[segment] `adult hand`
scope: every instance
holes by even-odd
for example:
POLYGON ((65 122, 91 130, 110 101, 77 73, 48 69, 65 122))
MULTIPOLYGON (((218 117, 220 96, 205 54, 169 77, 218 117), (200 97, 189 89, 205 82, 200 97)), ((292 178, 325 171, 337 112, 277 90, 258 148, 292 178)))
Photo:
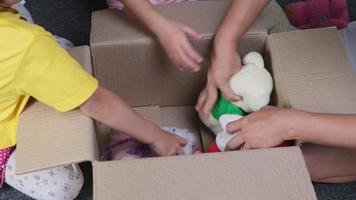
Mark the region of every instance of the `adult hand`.
POLYGON ((235 150, 241 147, 244 149, 248 149, 267 148, 271 147, 276 146, 287 140, 291 140, 291 134, 292 128, 291 124, 298 119, 298 112, 290 109, 286 109, 268 106, 266 106, 259 110, 237 121, 229 123, 226 130, 230 133, 238 133, 227 145, 227 150, 235 150))
POLYGON ((159 41, 166 52, 168 56, 171 60, 180 70, 184 70, 184 69, 196 72, 200 70, 200 64, 203 60, 203 57, 193 48, 188 39, 188 36, 196 39, 200 39, 202 38, 201 34, 189 27, 182 24, 178 22, 166 19, 160 30, 157 33, 159 41))
POLYGON ((214 104, 217 99, 217 90, 219 89, 225 98, 230 101, 237 101, 241 100, 241 97, 234 93, 230 85, 230 79, 234 74, 240 70, 241 66, 241 60, 239 55, 236 50, 234 45, 228 49, 227 47, 218 49, 214 48, 212 55, 211 64, 208 73, 207 81, 207 85, 205 89, 201 93, 198 99, 196 107, 196 111, 202 111, 203 115, 208 118, 210 111, 214 104))

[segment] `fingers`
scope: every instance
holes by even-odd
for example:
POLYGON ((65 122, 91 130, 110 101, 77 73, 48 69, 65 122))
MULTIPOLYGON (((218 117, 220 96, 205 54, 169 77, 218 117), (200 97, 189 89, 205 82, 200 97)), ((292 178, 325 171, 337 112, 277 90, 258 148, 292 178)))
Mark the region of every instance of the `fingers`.
POLYGON ((226 149, 230 151, 233 150, 239 149, 243 144, 244 146, 245 141, 244 136, 242 133, 238 133, 240 134, 237 134, 234 138, 229 141, 226 147, 226 149))
POLYGON ((187 26, 183 25, 182 24, 182 28, 185 33, 189 36, 195 39, 202 39, 202 34, 187 26))
POLYGON ((177 41, 181 41, 177 44, 178 49, 177 50, 179 63, 180 63, 182 67, 187 68, 195 72, 199 71, 201 69, 200 68, 199 64, 203 61, 203 57, 194 49, 186 36, 190 36, 195 39, 201 39, 202 37, 201 33, 198 32, 187 26, 182 25, 180 24, 181 29, 185 35, 181 35, 183 36, 177 38, 177 41))
POLYGON ((196 72, 200 70, 200 65, 199 67, 198 62, 195 62, 188 54, 184 48, 185 47, 181 47, 178 49, 173 53, 173 52, 169 54, 169 57, 176 66, 181 70, 186 69, 196 72))
POLYGON ((243 119, 239 119, 241 120, 234 121, 227 124, 227 128, 226 129, 228 133, 233 134, 241 130, 242 128, 242 123, 243 119))
POLYGON ((180 146, 184 146, 187 145, 187 140, 186 139, 179 136, 176 136, 177 139, 180 146))
POLYGON ((217 99, 217 90, 214 84, 208 84, 207 91, 207 97, 204 105, 203 112, 203 113, 207 120, 209 118, 210 112, 215 103, 217 99))
POLYGON ((206 89, 204 89, 199 96, 197 103, 195 107, 196 111, 199 111, 197 112, 201 111, 201 110, 203 107, 205 103, 207 96, 207 94, 206 89))
MULTIPOLYGON (((193 48, 191 44, 187 41, 187 42, 183 44, 183 48, 184 52, 188 57, 194 61, 194 63, 199 64, 203 61, 203 57, 193 48)), ((199 70, 199 65, 197 69, 199 70)))
POLYGON ((240 101, 242 98, 234 93, 230 85, 226 83, 226 84, 224 83, 219 86, 219 90, 220 89, 222 94, 227 100, 232 101, 240 101))
POLYGON ((179 59, 182 66, 195 72, 198 71, 199 71, 200 67, 196 61, 188 54, 184 48, 184 46, 182 46, 181 49, 179 49, 177 53, 178 55, 178 59, 179 59))

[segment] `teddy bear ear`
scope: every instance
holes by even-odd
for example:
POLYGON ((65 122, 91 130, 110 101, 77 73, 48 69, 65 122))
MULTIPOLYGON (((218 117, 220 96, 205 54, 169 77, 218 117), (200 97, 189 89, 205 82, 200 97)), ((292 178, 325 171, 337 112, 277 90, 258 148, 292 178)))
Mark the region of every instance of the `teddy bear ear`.
POLYGON ((251 64, 255 65, 255 66, 263 68, 264 66, 264 61, 262 55, 257 52, 251 52, 247 54, 246 54, 243 59, 243 63, 244 65, 251 64))

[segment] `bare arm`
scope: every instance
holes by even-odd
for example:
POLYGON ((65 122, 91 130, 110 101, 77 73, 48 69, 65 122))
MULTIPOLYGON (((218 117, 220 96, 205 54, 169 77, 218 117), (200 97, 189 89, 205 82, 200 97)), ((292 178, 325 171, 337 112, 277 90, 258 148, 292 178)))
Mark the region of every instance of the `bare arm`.
POLYGON ((329 114, 309 113, 303 112, 297 119, 296 123, 292 126, 289 136, 290 139, 294 139, 301 140, 307 142, 326 145, 356 148, 356 115, 345 115, 329 114))
POLYGON ((122 0, 121 2, 125 5, 127 9, 128 9, 148 27, 151 31, 157 35, 164 24, 167 23, 167 19, 154 9, 154 7, 147 1, 149 0, 122 0))
POLYGON ((185 139, 179 137, 174 135, 168 134, 151 122, 143 118, 137 113, 118 96, 105 88, 99 87, 94 93, 85 103, 80 106, 80 110, 85 114, 99 121, 100 121, 113 128, 124 132, 144 143, 150 144, 153 149, 160 155, 169 155, 182 154, 183 152, 182 148, 186 143, 185 139))
POLYGON ((286 109, 268 106, 266 106, 260 110, 245 117, 240 120, 230 123, 227 128, 230 133, 239 132, 237 136, 229 142, 228 147, 230 149, 235 149, 244 144, 248 148, 266 148, 275 146, 286 140, 299 140, 310 143, 333 146, 356 148, 356 115, 345 115, 327 114, 313 113, 290 109, 286 109))
POLYGON ((200 64, 203 60, 203 57, 193 48, 188 39, 187 35, 196 39, 201 39, 201 34, 197 32, 191 28, 180 23, 169 19, 165 17, 155 10, 155 8, 146 0, 122 0, 122 3, 152 32, 156 35, 160 43, 166 52, 167 55, 174 64, 181 70, 186 69, 190 70, 195 72, 200 70, 200 64))
POLYGON ((235 50, 239 40, 245 33, 250 26, 255 20, 263 9, 269 2, 269 0, 234 0, 225 18, 216 35, 214 42, 214 46, 224 48, 229 47, 235 50))
POLYGON ((222 93, 224 97, 231 101, 236 101, 240 100, 239 94, 234 94, 229 84, 229 81, 232 75, 239 71, 241 67, 241 63, 240 56, 236 50, 239 40, 254 21, 262 10, 270 0, 234 0, 231 5, 227 13, 223 22, 215 36, 211 59, 210 69, 209 67, 206 89, 201 94, 196 105, 196 109, 201 112, 205 117, 209 116, 210 111, 214 104, 217 98, 217 90, 219 89, 222 93))

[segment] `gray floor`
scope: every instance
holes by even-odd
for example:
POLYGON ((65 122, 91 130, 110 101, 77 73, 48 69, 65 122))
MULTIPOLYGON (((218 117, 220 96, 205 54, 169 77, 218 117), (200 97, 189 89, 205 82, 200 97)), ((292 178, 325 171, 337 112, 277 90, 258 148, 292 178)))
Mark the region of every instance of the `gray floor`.
MULTIPOLYGON (((103 0, 27 0, 27 6, 33 16, 34 20, 39 24, 43 26, 52 33, 69 39, 77 45, 89 44, 90 22, 90 17, 93 10, 104 8, 105 4, 103 0)), ((356 183, 350 183, 348 184, 313 184, 319 200, 356 200, 356 183)), ((90 163, 85 163, 80 165, 85 175, 85 184, 81 193, 78 199, 83 200, 87 200, 92 199, 92 184, 91 167, 90 163)), ((29 200, 29 198, 9 187, 7 186, 0 190, 0 200, 29 200)), ((351 19, 356 20, 356 0, 348 0, 351 19)), ((279 0, 282 6, 294 0, 279 0)))

